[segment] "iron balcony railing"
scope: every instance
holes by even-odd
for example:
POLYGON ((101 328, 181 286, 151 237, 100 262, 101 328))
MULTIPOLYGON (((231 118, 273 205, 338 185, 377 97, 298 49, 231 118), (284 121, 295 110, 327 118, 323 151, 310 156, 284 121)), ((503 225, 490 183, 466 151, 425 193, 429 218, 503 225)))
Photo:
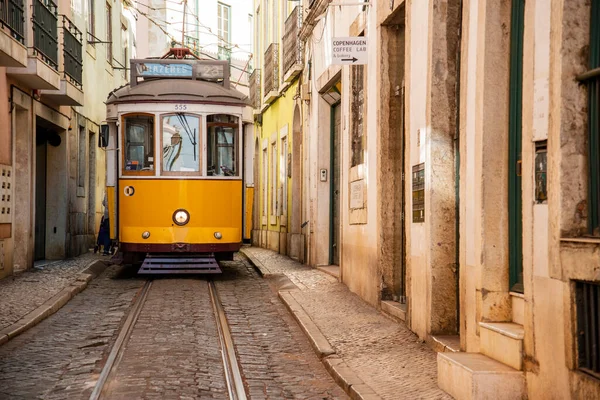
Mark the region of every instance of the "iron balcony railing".
POLYGON ((231 61, 231 57, 232 51, 227 47, 219 45, 218 48, 218 59, 220 60, 224 60, 231 61))
POLYGON ((24 8, 24 4, 23 0, 0 0, 0 26, 3 28, 8 28, 13 38, 24 44, 24 31, 25 27, 24 8))
MULTIPOLYGON (((199 51, 200 47, 199 40, 196 38, 191 36, 185 35, 184 38, 184 47, 186 47, 190 49, 194 54, 198 56, 199 51)), ((177 47, 177 44, 174 40, 171 45, 173 45, 170 47, 177 47)))
POLYGON ((83 37, 82 32, 65 16, 63 16, 63 45, 64 67, 65 75, 80 88, 82 85, 83 52, 82 54, 83 42, 83 37))
POLYGON ((282 75, 285 76, 292 67, 296 65, 302 65, 303 61, 303 54, 302 41, 298 39, 298 35, 302 22, 302 9, 300 6, 296 6, 285 22, 285 29, 283 39, 283 71, 282 75))
POLYGON ((260 92, 260 86, 261 74, 260 69, 255 69, 250 76, 249 83, 249 87, 251 106, 256 109, 259 109, 261 105, 260 92))
POLYGON ((272 43, 267 49, 265 53, 264 72, 264 94, 267 95, 272 91, 278 89, 279 69, 279 51, 277 43, 272 43))
POLYGON ((34 36, 34 52, 42 57, 43 60, 55 69, 58 69, 58 22, 57 5, 51 0, 34 0, 33 26, 34 36))

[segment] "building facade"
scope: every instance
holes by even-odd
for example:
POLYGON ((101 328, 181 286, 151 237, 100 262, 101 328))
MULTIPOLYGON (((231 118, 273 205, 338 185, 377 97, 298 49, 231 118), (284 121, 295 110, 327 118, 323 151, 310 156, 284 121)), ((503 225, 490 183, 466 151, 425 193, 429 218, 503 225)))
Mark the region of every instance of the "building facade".
POLYGON ((263 0, 254 2, 255 40, 255 61, 257 66, 250 77, 250 96, 254 109, 255 130, 254 149, 255 174, 253 243, 290 256, 296 260, 305 261, 305 242, 301 227, 303 223, 301 207, 302 195, 301 176, 302 166, 302 138, 301 127, 302 103, 300 99, 301 78, 300 73, 303 67, 303 45, 297 39, 303 18, 302 6, 286 1, 263 0))
POLYGON ((104 153, 97 145, 101 122, 106 118, 104 102, 109 91, 123 84, 128 57, 132 52, 133 39, 127 12, 118 1, 62 1, 55 3, 50 0, 6 0, 0 7, 0 168, 2 183, 0 225, 0 278, 31 268, 36 261, 63 259, 87 252, 94 244, 101 216, 104 182, 104 153))
MULTIPOLYGON (((312 0, 303 2, 297 37, 303 51, 297 84, 274 93, 275 101, 266 95, 274 85, 266 77, 271 41, 263 39, 255 52, 263 57, 255 98, 257 187, 253 243, 297 257, 312 266, 339 265, 341 281, 366 301, 401 320, 438 351, 439 386, 457 398, 594 398, 600 396, 600 359, 597 310, 600 305, 599 251, 600 213, 598 83, 600 60, 600 1, 443 0, 364 2, 312 0), (347 37, 365 37, 367 62, 361 65, 337 65, 333 62, 334 40, 347 37), (299 258, 285 239, 294 223, 281 218, 284 207, 298 218, 304 253, 299 258), (287 158, 281 139, 291 124, 294 139, 287 158), (287 200, 281 194, 282 182, 288 183, 287 200)), ((255 2, 256 37, 265 37, 272 28, 259 13, 273 10, 272 2, 255 2)), ((280 44, 286 39, 281 34, 272 39, 280 44)))

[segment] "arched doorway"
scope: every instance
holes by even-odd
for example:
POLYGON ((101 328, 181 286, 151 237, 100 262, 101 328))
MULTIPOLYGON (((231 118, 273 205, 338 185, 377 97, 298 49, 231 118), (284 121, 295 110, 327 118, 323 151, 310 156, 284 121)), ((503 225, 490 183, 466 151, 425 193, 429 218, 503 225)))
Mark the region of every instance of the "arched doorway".
POLYGON ((302 214, 301 210, 302 204, 302 170, 301 166, 302 160, 302 137, 301 114, 299 105, 296 105, 293 118, 292 135, 292 207, 291 230, 293 234, 301 233, 302 214))

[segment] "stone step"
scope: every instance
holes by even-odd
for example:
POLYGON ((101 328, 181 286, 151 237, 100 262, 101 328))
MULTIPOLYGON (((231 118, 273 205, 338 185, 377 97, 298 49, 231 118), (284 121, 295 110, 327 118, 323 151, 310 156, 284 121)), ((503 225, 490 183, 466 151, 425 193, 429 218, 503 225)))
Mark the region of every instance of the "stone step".
POLYGON ((460 337, 457 335, 439 335, 431 337, 431 347, 437 352, 460 352, 460 337))
POLYGON ((523 326, 524 324, 525 302, 523 294, 511 292, 512 310, 512 321, 523 326))
POLYGON ((438 378, 438 386, 458 400, 492 399, 497 400, 509 400, 522 399, 526 397, 524 373, 499 362, 479 353, 459 353, 441 352, 437 354, 438 378))
POLYGON ((522 325, 516 323, 506 322, 494 323, 484 322, 480 322, 480 352, 485 355, 491 358, 507 365, 517 370, 522 370, 523 352, 523 344, 524 330, 522 325))

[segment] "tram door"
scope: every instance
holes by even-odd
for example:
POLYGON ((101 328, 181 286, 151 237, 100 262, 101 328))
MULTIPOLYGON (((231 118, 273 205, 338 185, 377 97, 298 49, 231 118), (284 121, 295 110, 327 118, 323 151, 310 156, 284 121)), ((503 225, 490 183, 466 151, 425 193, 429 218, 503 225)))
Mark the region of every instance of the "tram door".
POLYGON ((35 183, 35 239, 34 258, 36 261, 45 259, 46 235, 46 192, 47 170, 47 133, 45 129, 38 127, 36 133, 36 160, 35 183))
POLYGON ((340 247, 340 163, 341 159, 340 154, 341 107, 339 103, 331 107, 331 111, 332 125, 330 154, 331 160, 331 179, 330 188, 331 192, 330 197, 331 201, 330 206, 330 256, 329 265, 339 265, 340 247))

